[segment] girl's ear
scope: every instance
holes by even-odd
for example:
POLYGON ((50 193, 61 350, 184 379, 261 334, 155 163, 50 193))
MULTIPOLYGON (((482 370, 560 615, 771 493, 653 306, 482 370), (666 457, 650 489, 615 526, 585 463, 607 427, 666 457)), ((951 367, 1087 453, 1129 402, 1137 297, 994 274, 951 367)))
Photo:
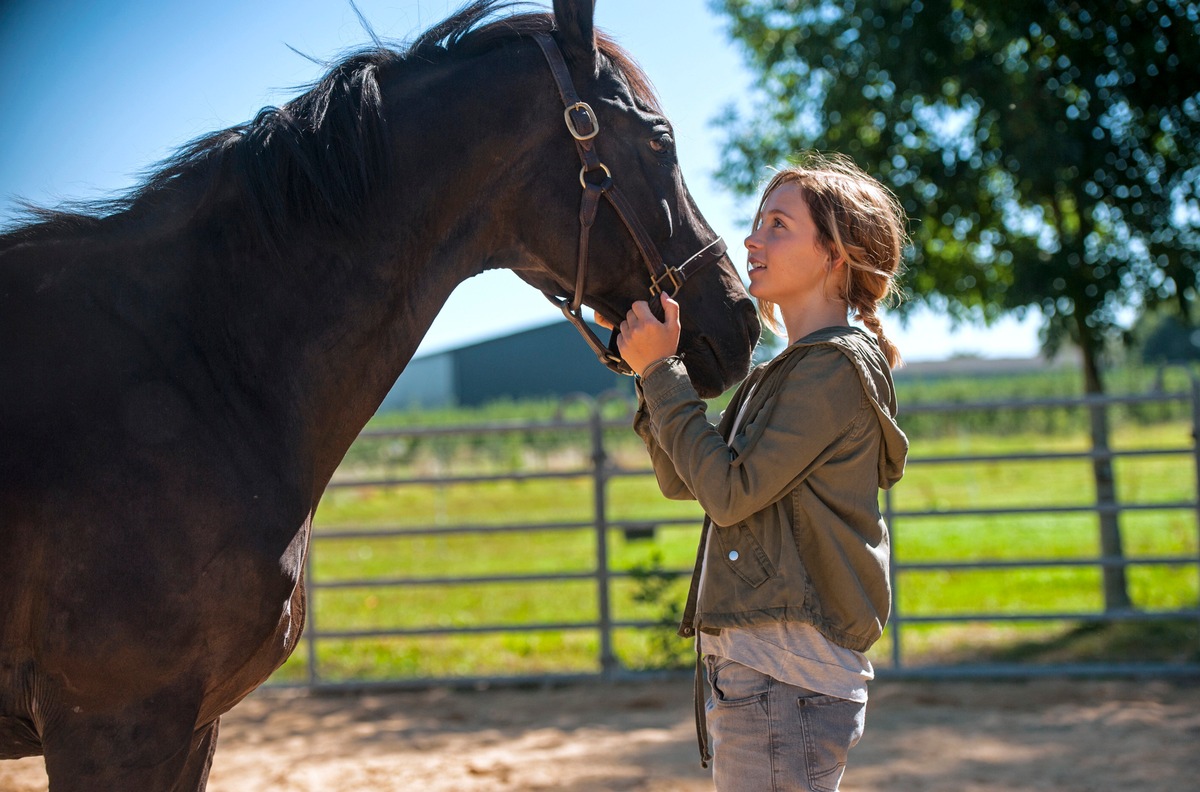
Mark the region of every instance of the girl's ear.
POLYGON ((595 0, 553 0, 553 10, 559 35, 558 40, 566 58, 591 75, 596 71, 596 49, 594 23, 594 12, 595 0))
POLYGON ((827 263, 827 267, 824 284, 827 289, 830 283, 838 284, 836 290, 838 299, 848 302, 851 289, 851 270, 846 264, 845 258, 831 253, 827 263))

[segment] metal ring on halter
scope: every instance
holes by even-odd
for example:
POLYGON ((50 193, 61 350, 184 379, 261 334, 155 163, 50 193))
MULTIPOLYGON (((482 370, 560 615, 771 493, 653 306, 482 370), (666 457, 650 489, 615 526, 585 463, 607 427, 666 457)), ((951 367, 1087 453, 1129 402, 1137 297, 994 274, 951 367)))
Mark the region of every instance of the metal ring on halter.
POLYGON ((564 112, 564 116, 568 130, 577 141, 587 141, 597 136, 599 130, 599 126, 597 118, 591 107, 586 102, 578 101, 573 104, 567 106, 564 112), (585 134, 581 134, 577 129, 571 114, 577 110, 581 110, 585 112, 591 121, 592 127, 592 132, 585 134))
MULTIPOLYGON (((579 177, 581 185, 587 190, 588 184, 585 178, 586 174, 592 170, 586 165, 581 169, 579 177)), ((604 171, 606 179, 606 181, 611 181, 612 175, 608 167, 602 163, 598 163, 598 168, 604 171)))

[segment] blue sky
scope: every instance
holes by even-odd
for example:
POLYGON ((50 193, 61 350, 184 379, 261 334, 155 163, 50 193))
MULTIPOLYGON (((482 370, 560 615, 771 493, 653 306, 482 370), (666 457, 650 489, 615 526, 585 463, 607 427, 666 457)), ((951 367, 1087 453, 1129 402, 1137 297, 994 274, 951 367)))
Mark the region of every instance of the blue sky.
MULTIPOLYGON (((194 137, 251 119, 261 107, 286 102, 324 71, 291 49, 327 60, 368 40, 347 0, 209 0, 199 4, 172 0, 108 0, 102 3, 61 0, 10 0, 0 7, 0 224, 12 219, 17 197, 50 206, 61 200, 95 197, 131 186, 142 172, 194 137)), ((739 265, 750 202, 730 196, 713 181, 721 137, 711 120, 746 90, 751 78, 706 0, 597 0, 596 22, 624 44, 649 74, 676 129, 681 161, 690 190, 712 226, 727 239, 739 265)), ((428 352, 555 320, 560 314, 536 292, 506 271, 474 277, 458 288, 427 335, 420 351, 428 352)), ((992 357, 1034 355, 1037 349, 1035 320, 1004 322, 991 329, 952 326, 936 315, 921 311, 905 328, 893 320, 888 327, 908 360, 928 360, 969 353, 992 357)), ((404 41, 458 8, 459 0, 358 0, 358 6, 382 37, 404 41)))

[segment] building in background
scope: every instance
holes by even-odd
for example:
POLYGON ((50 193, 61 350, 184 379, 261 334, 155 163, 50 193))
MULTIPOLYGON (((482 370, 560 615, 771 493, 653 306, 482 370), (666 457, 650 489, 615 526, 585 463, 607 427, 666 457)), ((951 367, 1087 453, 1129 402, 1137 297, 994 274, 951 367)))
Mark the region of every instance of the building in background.
MULTIPOLYGON (((418 357, 411 361, 381 405, 380 412, 414 408, 471 407, 506 399, 544 398, 557 399, 572 394, 582 393, 594 396, 614 389, 633 396, 631 379, 612 373, 599 362, 571 324, 559 321, 500 337, 418 357)), ((947 360, 910 362, 895 372, 896 379, 931 379, 960 376, 1003 376, 1041 370, 1079 367, 1078 354, 1066 349, 1055 359, 996 359, 962 355, 947 360)), ((783 344, 760 344, 754 356, 757 364, 782 350, 783 344)), ((597 336, 606 340, 609 332, 589 322, 597 336)))
MULTIPOLYGON (((414 358, 401 375, 381 405, 380 411, 457 406, 476 406, 503 399, 558 398, 575 393, 594 395, 617 388, 633 392, 629 379, 611 372, 599 362, 571 324, 560 321, 497 338, 414 358)), ((602 339, 608 338, 608 332, 593 324, 592 329, 602 339)))

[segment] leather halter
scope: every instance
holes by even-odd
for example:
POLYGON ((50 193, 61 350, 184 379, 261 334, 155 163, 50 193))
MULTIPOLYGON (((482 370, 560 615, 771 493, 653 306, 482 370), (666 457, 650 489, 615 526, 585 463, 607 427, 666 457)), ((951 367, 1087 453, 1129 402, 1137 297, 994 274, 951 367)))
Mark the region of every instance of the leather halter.
POLYGON ((599 131, 598 119, 591 107, 578 97, 561 51, 551 36, 540 33, 533 36, 542 50, 549 65, 565 107, 564 116, 566 127, 574 139, 582 166, 579 178, 584 191, 579 214, 580 234, 574 295, 570 300, 550 294, 544 294, 578 330, 602 363, 615 372, 630 375, 634 373, 616 350, 617 330, 613 331, 608 345, 604 345, 582 318, 582 306, 587 276, 589 239, 602 195, 608 200, 634 240, 650 276, 649 292, 653 309, 661 292, 673 298, 687 279, 708 263, 719 260, 726 252, 725 242, 719 237, 677 267, 667 266, 651 238, 639 221, 629 202, 615 184, 610 170, 600 159, 594 144, 599 131))

